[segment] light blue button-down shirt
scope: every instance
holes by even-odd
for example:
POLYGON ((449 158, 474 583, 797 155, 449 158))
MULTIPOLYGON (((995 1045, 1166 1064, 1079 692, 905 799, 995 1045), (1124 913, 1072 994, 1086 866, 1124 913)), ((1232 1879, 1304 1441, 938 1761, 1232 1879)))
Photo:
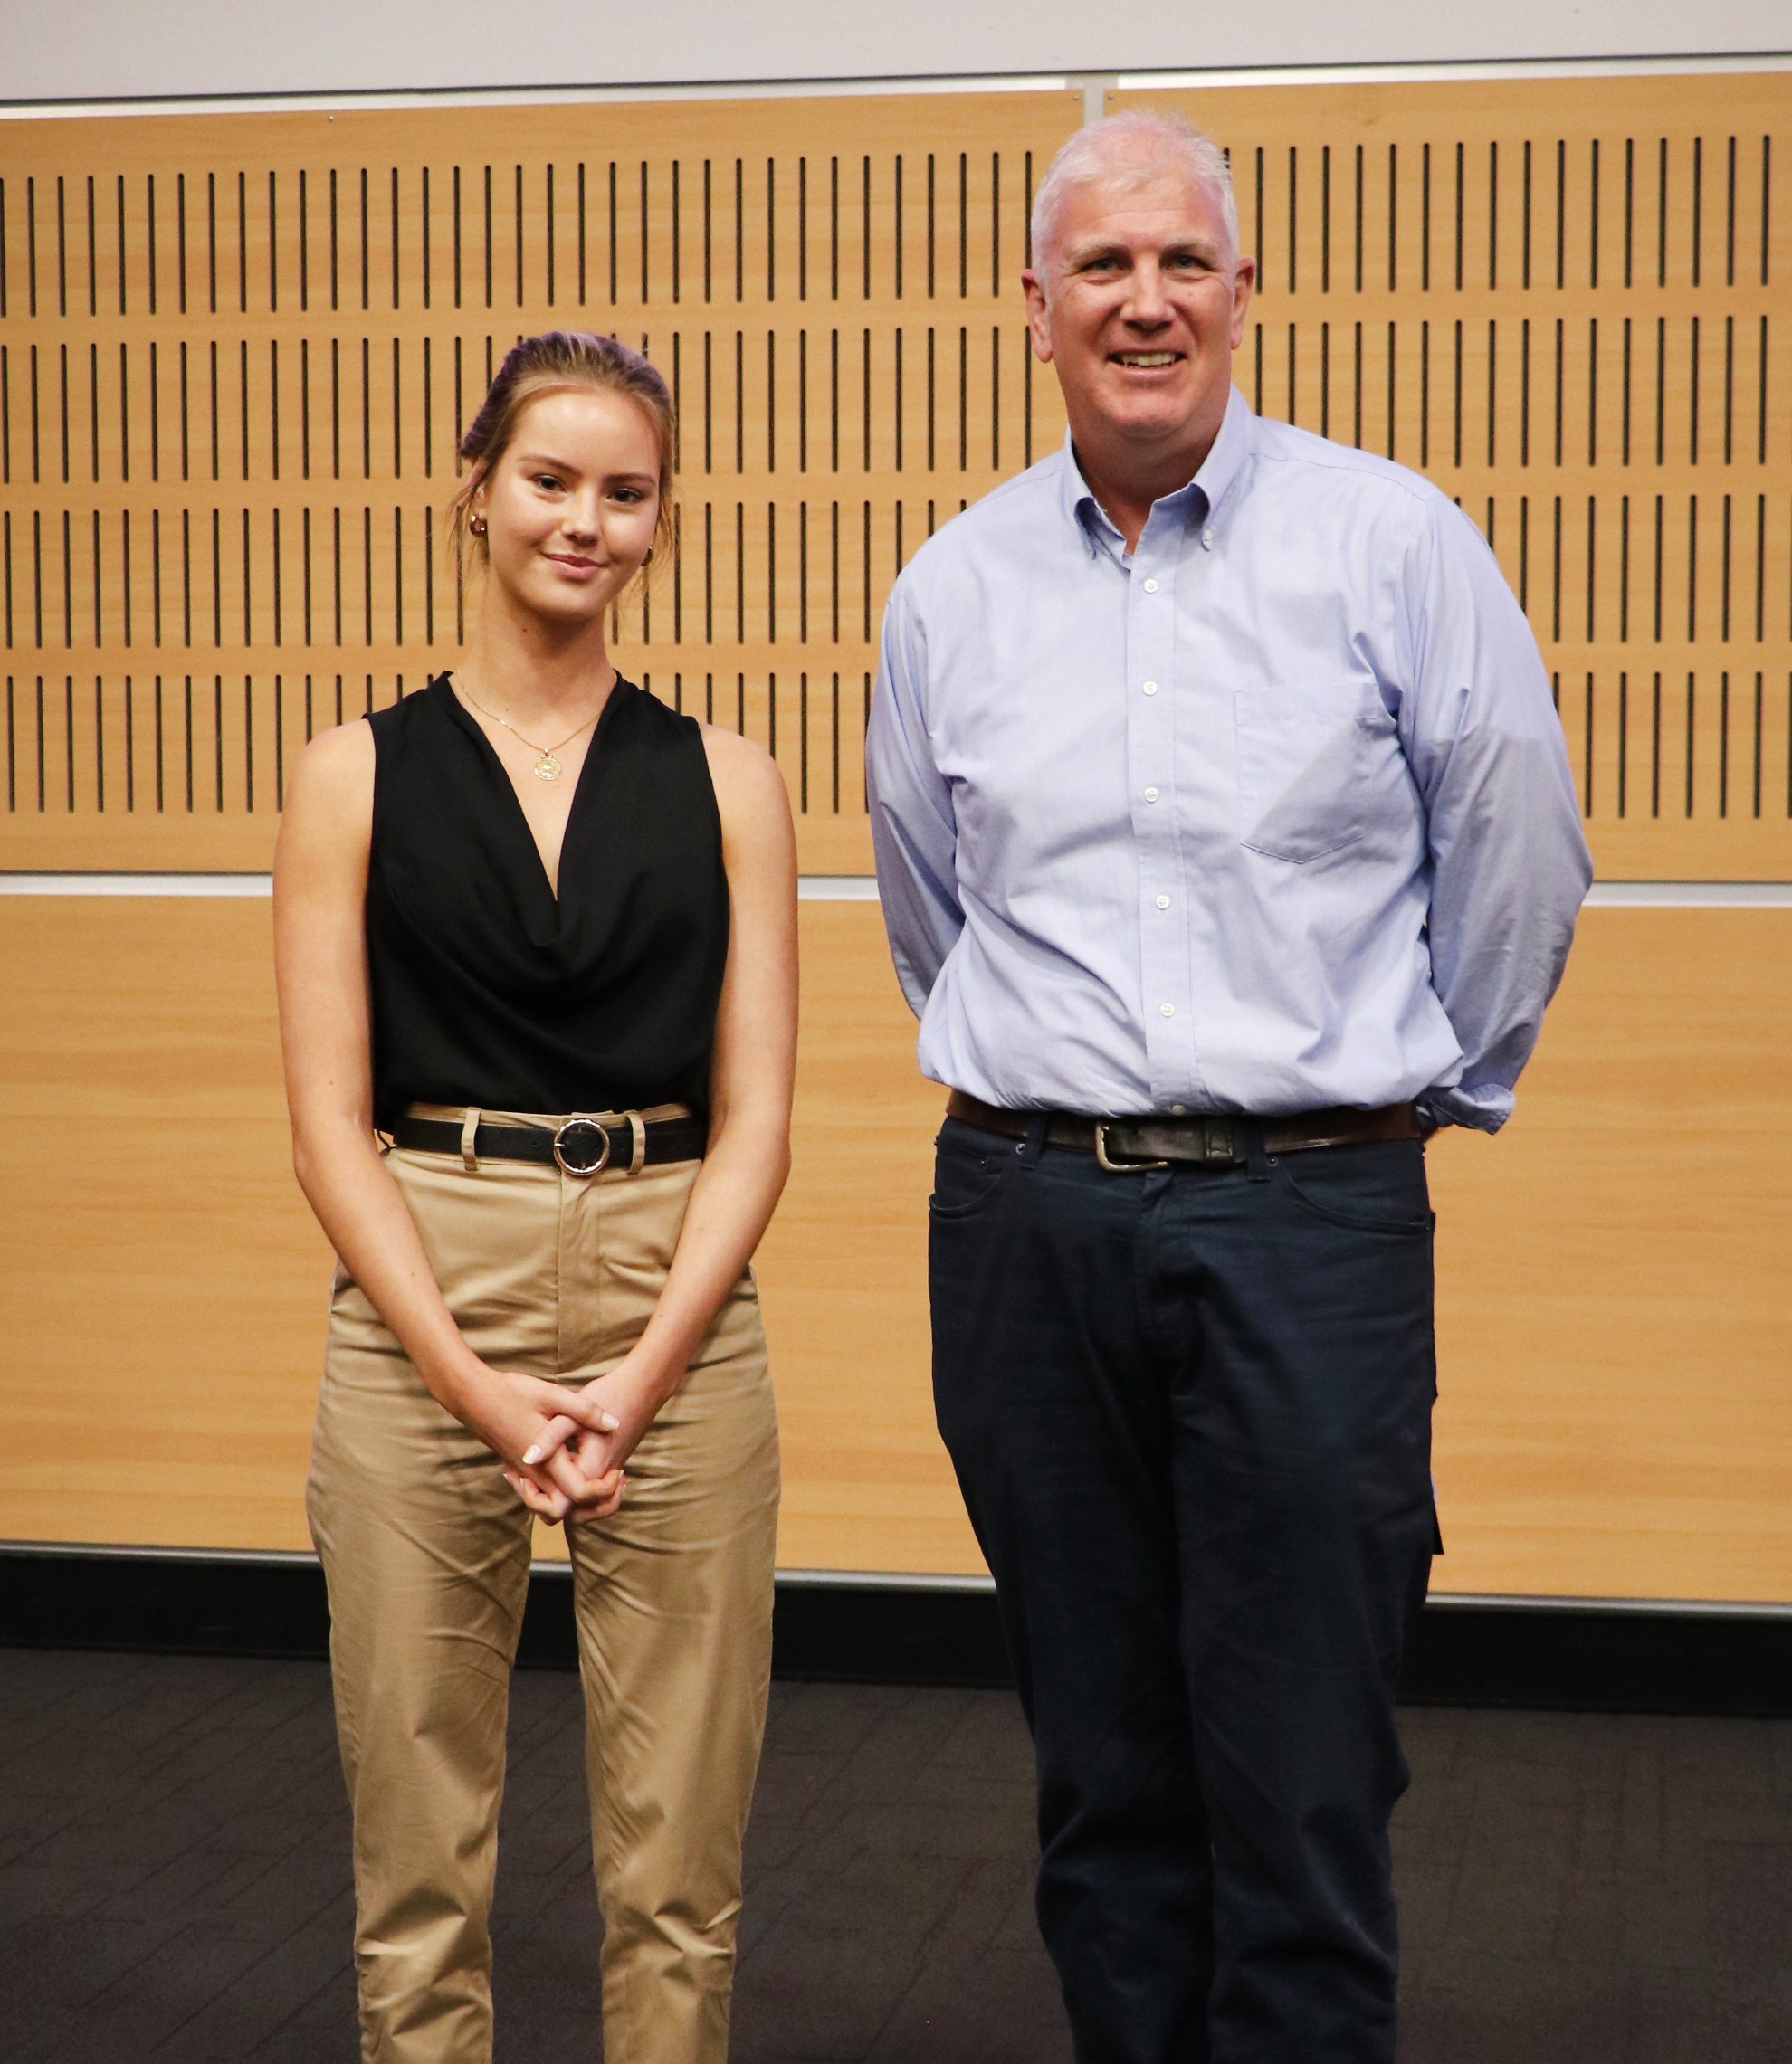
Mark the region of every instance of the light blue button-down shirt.
POLYGON ((1493 1130, 1502 1122, 1562 968, 1591 868, 1551 692, 1528 625, 1483 539, 1447 497, 1405 468, 1255 415, 1234 389, 1218 437, 1194 482, 1157 503, 1130 556, 1064 448, 980 501, 926 543, 891 592, 867 748, 872 828, 885 920, 901 983, 920 1020, 924 1073, 996 1105, 1121 1115, 1188 1110, 1268 1114, 1418 1099, 1435 1118, 1493 1130))

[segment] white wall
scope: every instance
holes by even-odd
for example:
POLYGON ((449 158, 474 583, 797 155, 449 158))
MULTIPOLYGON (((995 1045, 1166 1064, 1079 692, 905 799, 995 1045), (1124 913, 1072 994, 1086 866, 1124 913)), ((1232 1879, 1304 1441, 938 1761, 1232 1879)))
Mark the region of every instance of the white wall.
POLYGON ((1792 50, 1792 0, 1258 0, 1255 5, 1099 5, 1089 0, 0 0, 0 102, 125 98, 920 77, 1497 60, 1761 53, 1792 50))

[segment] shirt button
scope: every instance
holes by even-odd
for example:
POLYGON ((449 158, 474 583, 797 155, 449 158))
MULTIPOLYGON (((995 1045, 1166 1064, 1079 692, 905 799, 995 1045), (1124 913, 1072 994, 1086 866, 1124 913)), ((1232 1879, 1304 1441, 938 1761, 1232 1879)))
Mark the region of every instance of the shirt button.
POLYGON ((1160 893, 1156 899, 1156 906, 1160 910, 1168 910, 1171 905, 1169 896, 1160 893))
POLYGON ((1186 1114, 1186 1106, 1181 1103, 1177 1103, 1170 1106, 1171 1115, 1179 1117, 1186 1114))
POLYGON ((1156 594, 1158 585, 1155 578, 1147 578, 1143 584, 1144 591, 1148 594, 1156 594))
POLYGON ((1209 528, 1203 530, 1201 539, 1204 548, 1211 550, 1214 541, 1214 531, 1209 528))
POLYGON ((1167 1019, 1174 1016, 1175 1007, 1171 1003, 1166 1002, 1159 1004, 1160 1014, 1167 1019))
POLYGON ((1156 786, 1148 786, 1144 791, 1144 799, 1149 803, 1154 804, 1158 800, 1159 791, 1156 786))
POLYGON ((1154 696, 1158 691, 1158 683, 1154 680, 1148 680, 1143 683, 1143 693, 1148 696, 1154 696))

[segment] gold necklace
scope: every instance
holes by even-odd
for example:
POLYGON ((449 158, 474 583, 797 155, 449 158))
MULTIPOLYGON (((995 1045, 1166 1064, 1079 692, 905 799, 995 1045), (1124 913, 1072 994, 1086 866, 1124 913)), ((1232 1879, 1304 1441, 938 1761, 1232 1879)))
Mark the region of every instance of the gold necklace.
POLYGON ((461 692, 473 708, 510 731, 538 756, 530 771, 543 781, 557 781, 564 772, 563 764, 556 756, 595 722, 599 712, 596 712, 555 746, 547 748, 527 738, 510 720, 480 702, 462 682, 457 683, 461 692))

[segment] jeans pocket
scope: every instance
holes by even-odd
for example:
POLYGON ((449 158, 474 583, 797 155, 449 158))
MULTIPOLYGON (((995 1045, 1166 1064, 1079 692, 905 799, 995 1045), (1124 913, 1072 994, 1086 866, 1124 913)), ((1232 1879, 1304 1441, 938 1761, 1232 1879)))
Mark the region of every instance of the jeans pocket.
POLYGON ((1309 1214, 1342 1228, 1407 1238, 1428 1235, 1434 1224, 1422 1148, 1417 1142, 1398 1141, 1305 1150, 1276 1157, 1273 1169, 1286 1193, 1309 1214))
POLYGON ((951 1120, 937 1139, 934 1188, 929 1201, 929 1216, 937 1221, 969 1218, 987 1207, 1000 1190, 1016 1158, 1014 1146, 1005 1143, 999 1146, 982 1144, 983 1137, 956 1130, 951 1120))

